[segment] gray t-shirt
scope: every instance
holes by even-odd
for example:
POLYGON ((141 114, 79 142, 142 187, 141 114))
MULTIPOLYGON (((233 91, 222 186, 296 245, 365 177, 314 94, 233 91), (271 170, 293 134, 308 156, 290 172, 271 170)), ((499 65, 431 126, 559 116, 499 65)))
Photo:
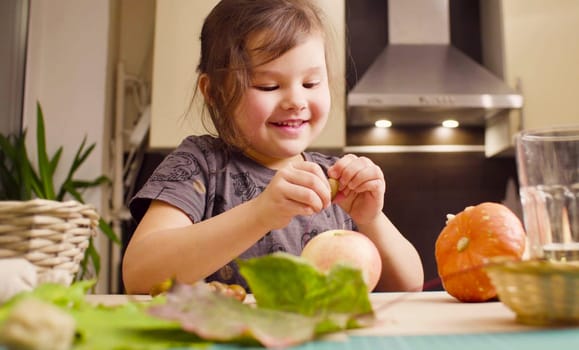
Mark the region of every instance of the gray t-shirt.
MULTIPOLYGON (((135 220, 140 221, 147 209, 152 199, 160 200, 179 208, 194 222, 199 222, 220 214, 259 195, 269 183, 275 174, 274 170, 265 167, 235 150, 225 151, 226 147, 221 140, 207 135, 188 137, 171 153, 164 159, 144 185, 131 201, 129 207, 135 220)), ((269 232, 239 256, 240 260, 264 255, 278 251, 284 251, 298 256, 307 242, 317 234, 330 229, 341 229, 356 230, 355 226, 349 215, 333 203, 329 208, 311 216, 298 216, 293 218, 287 227, 269 232)), ((248 287, 238 272, 237 264, 233 261, 223 267, 205 280, 217 280, 230 284, 236 283, 248 287)), ((319 164, 324 172, 336 161, 336 157, 328 156, 315 152, 305 152, 304 156, 306 160, 319 164)))

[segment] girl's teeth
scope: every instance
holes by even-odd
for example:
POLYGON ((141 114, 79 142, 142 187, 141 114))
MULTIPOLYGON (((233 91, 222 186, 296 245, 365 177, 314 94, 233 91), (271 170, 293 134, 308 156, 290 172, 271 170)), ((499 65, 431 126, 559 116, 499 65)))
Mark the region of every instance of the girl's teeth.
POLYGON ((282 126, 293 127, 297 127, 299 126, 304 122, 300 121, 292 121, 288 122, 282 122, 276 123, 277 125, 282 126))

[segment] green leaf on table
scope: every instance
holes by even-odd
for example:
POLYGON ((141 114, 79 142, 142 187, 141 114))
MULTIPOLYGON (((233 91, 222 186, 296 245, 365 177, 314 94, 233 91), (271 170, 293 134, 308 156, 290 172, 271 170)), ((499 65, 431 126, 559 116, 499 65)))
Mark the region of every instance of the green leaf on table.
POLYGON ((80 309, 87 306, 88 304, 85 299, 85 296, 89 289, 95 285, 96 281, 94 280, 86 280, 74 283, 70 286, 66 286, 54 283, 45 283, 38 285, 34 290, 22 292, 14 296, 0 307, 0 322, 7 311, 9 311, 16 303, 25 298, 29 297, 33 297, 60 307, 63 307, 69 309, 80 309))
POLYGON ((64 286, 60 284, 50 283, 41 284, 31 291, 24 291, 17 294, 0 306, 0 325, 4 322, 16 304, 27 298, 34 298, 68 310, 85 308, 90 306, 84 298, 89 289, 93 287, 96 281, 94 280, 85 280, 74 283, 70 286, 64 286))
POLYGON ((151 316, 146 310, 151 304, 147 302, 131 302, 117 307, 98 306, 79 310, 72 310, 71 313, 77 322, 77 337, 74 350, 107 350, 112 349, 135 350, 156 350, 176 348, 183 349, 204 348, 209 346, 208 342, 182 329, 179 323, 151 316))
POLYGON ((261 308, 274 309, 319 317, 324 321, 318 325, 317 332, 322 333, 348 328, 352 328, 365 326, 367 322, 372 322, 374 317, 366 285, 360 270, 344 265, 337 265, 326 274, 319 271, 312 265, 303 259, 286 253, 279 252, 262 257, 239 261, 240 271, 250 287, 257 304, 261 308))

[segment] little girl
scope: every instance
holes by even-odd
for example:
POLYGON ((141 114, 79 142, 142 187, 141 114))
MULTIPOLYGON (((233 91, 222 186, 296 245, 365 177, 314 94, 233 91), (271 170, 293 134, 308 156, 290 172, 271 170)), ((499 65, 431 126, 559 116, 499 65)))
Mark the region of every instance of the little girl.
POLYGON ((123 268, 124 283, 128 293, 149 293, 153 286, 172 277, 185 284, 204 279, 245 285, 234 261, 281 251, 298 255, 309 239, 322 231, 339 228, 361 231, 376 244, 382 257, 383 273, 376 289, 382 291, 420 290, 423 282, 423 269, 417 252, 383 213, 385 182, 381 169, 367 158, 349 154, 339 158, 305 151, 326 125, 330 108, 329 45, 322 14, 311 0, 221 0, 205 20, 201 35, 201 53, 197 88, 204 98, 205 106, 218 135, 190 136, 160 164, 151 177, 130 203, 131 213, 139 223, 124 255, 123 268), (339 181, 339 192, 332 202, 328 177, 339 181))

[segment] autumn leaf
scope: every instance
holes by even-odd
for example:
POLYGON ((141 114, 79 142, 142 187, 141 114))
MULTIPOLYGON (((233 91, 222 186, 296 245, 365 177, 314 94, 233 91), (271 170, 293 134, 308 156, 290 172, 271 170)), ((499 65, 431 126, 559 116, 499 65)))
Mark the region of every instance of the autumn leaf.
POLYGON ((269 309, 261 309, 215 292, 203 282, 192 285, 176 285, 167 296, 167 304, 154 306, 149 309, 152 315, 163 318, 180 322, 183 329, 196 334, 204 339, 222 342, 251 343, 257 341, 267 347, 281 348, 302 343, 313 338, 317 319, 298 314, 269 309))
POLYGON ((346 266, 337 266, 327 274, 321 272, 301 258, 284 253, 277 253, 239 262, 240 271, 247 281, 258 305, 250 305, 212 291, 206 284, 185 285, 177 284, 167 295, 167 303, 150 308, 151 314, 161 318, 180 322, 184 329, 197 335, 204 339, 222 342, 251 343, 256 341, 267 347, 279 348, 296 345, 313 339, 321 334, 367 325, 373 322, 374 316, 369 299, 366 285, 359 270, 346 266))

